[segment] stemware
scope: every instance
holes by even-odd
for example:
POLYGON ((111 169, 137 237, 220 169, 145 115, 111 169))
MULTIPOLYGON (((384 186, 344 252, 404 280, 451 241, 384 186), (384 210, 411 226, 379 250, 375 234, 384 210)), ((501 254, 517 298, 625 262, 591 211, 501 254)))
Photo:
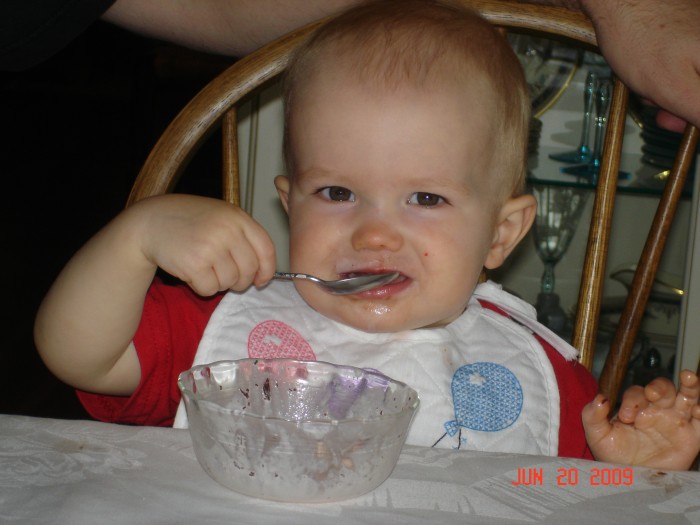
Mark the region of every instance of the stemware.
POLYGON ((587 75, 584 90, 584 110, 583 114, 581 136, 578 148, 574 150, 558 153, 549 154, 549 157, 554 160, 566 163, 575 164, 584 163, 590 160, 591 156, 591 150, 589 143, 591 120, 594 104, 594 97, 598 81, 598 76, 595 71, 590 71, 587 75))
POLYGON ((536 306, 539 321, 554 331, 561 334, 565 329, 567 316, 560 304, 559 296, 555 292, 555 267, 568 249, 574 235, 588 195, 588 190, 579 188, 543 185, 535 185, 532 190, 537 200, 537 213, 533 231, 536 251, 545 266, 541 280, 541 287, 536 306))
MULTIPOLYGON (((597 183, 602 157, 603 145, 606 129, 611 91, 611 80, 607 78, 605 79, 599 79, 596 90, 595 104, 596 112, 594 132, 594 148, 588 161, 580 164, 560 168, 560 172, 582 178, 593 184, 597 183)), ((625 179, 629 177, 629 173, 620 170, 618 173, 618 179, 625 179)))
POLYGON ((561 172, 572 175, 588 178, 591 182, 596 183, 602 154, 602 147, 607 121, 607 114, 610 97, 610 81, 607 79, 600 79, 597 83, 595 101, 596 114, 594 132, 594 148, 592 154, 587 162, 568 167, 561 168, 561 172))

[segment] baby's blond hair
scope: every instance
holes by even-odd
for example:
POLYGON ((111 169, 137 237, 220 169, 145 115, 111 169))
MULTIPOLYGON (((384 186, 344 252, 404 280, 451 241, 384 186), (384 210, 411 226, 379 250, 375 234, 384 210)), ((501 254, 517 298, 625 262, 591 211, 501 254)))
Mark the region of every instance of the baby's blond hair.
POLYGON ((476 13, 457 4, 435 0, 380 0, 365 3, 349 10, 324 25, 303 44, 292 59, 284 80, 285 120, 285 159, 288 175, 294 176, 295 167, 289 132, 297 99, 307 84, 330 68, 343 67, 352 79, 370 88, 387 92, 409 86, 416 88, 435 86, 450 82, 457 87, 485 82, 486 91, 495 99, 494 129, 496 136, 492 139, 491 164, 496 199, 504 199, 522 192, 524 186, 528 129, 530 117, 530 102, 526 84, 520 63, 504 37, 489 23, 476 13))

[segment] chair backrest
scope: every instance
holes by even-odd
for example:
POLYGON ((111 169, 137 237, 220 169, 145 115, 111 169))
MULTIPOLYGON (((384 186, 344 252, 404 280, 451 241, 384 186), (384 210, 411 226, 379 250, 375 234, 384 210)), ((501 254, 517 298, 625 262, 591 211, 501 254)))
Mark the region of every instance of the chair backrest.
MULTIPOLYGON (((223 146, 223 199, 239 205, 239 177, 237 151, 237 103, 282 73, 296 47, 324 21, 320 21, 286 35, 237 62, 207 85, 175 118, 152 150, 136 180, 129 198, 129 204, 146 197, 171 191, 189 160, 214 128, 221 127, 223 146)), ((616 79, 611 99, 604 149, 595 197, 572 342, 580 353, 580 360, 588 369, 592 367, 607 258, 628 98, 628 89, 616 79)), ((600 379, 600 389, 614 401, 620 388, 651 289, 669 229, 678 204, 697 139, 697 130, 689 125, 674 165, 669 176, 620 321, 617 332, 600 379)), ((499 0, 460 0, 466 5, 473 7, 492 23, 505 31, 512 29, 579 43, 592 49, 597 45, 593 26, 584 15, 561 8, 518 3, 499 0)))

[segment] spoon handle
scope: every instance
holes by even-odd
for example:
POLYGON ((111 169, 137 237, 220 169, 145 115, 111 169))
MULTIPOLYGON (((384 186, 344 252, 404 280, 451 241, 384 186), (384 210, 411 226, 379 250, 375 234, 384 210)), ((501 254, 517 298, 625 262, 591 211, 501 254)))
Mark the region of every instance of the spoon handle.
POLYGON ((275 272, 273 277, 276 279, 281 279, 292 280, 296 278, 301 279, 305 279, 320 282, 320 279, 311 276, 307 274, 300 273, 282 272, 275 272))

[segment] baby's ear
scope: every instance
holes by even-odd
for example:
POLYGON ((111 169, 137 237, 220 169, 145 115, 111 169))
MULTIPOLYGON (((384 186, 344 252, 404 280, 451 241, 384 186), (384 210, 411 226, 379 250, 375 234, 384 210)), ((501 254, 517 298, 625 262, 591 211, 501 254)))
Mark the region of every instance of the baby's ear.
POLYGON ((284 209, 287 214, 289 213, 289 198, 290 182, 288 176, 279 176, 275 177, 274 182, 276 188, 281 202, 284 209))
POLYGON ((510 199, 502 206, 498 214, 493 242, 486 259, 484 266, 489 269, 493 269, 499 267, 528 232, 534 221, 537 207, 535 198, 531 195, 522 195, 510 199))

